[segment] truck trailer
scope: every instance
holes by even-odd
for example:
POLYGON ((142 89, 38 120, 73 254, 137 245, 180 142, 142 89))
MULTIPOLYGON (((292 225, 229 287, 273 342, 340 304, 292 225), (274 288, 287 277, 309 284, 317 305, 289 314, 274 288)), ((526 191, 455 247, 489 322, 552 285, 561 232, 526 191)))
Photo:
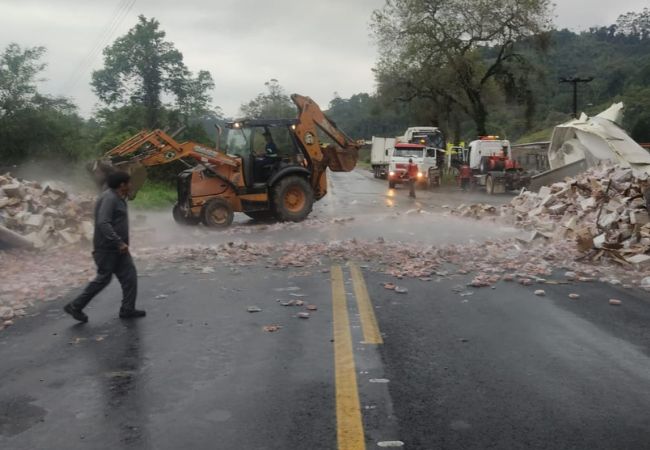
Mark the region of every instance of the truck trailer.
POLYGON ((390 138, 378 137, 372 136, 371 157, 371 165, 374 177, 384 179, 388 176, 390 159, 392 155, 395 146, 396 140, 395 138, 390 138))

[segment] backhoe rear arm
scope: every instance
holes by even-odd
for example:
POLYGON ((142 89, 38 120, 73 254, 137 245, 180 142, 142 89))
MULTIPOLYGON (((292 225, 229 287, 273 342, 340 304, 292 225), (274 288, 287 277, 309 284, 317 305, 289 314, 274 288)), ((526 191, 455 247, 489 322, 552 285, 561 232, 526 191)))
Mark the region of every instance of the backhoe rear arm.
POLYGON ((298 123, 295 130, 296 135, 309 155, 313 167, 311 183, 317 199, 323 198, 327 191, 326 168, 338 172, 349 172, 355 168, 358 158, 358 152, 361 144, 353 140, 337 127, 334 121, 327 117, 315 102, 309 97, 293 94, 291 98, 298 108, 298 123), (327 135, 336 145, 321 144, 319 136, 319 130, 327 135))

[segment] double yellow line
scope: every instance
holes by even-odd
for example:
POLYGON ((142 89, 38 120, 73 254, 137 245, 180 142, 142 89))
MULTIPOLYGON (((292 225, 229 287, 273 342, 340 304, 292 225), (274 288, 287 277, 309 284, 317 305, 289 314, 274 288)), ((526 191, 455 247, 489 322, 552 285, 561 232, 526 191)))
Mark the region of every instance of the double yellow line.
MULTIPOLYGON (((338 266, 333 266, 331 272, 333 307, 333 324, 336 396, 337 438, 338 450, 365 450, 365 439, 358 390, 349 315, 342 268, 338 266)), ((350 269, 356 298, 361 320, 365 344, 382 344, 383 342, 362 273, 358 266, 351 264, 350 269)))

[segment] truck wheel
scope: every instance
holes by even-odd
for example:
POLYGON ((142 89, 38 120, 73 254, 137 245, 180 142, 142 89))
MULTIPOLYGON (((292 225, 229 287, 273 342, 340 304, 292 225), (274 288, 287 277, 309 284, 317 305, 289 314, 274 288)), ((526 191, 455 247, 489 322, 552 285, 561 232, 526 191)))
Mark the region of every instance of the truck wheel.
POLYGON ((299 176, 287 176, 279 181, 274 188, 274 198, 275 212, 278 219, 282 221, 289 221, 298 222, 304 220, 312 210, 314 200, 314 196, 312 188, 306 180, 299 176))
POLYGON ((270 211, 254 211, 244 212, 247 216, 256 221, 263 221, 261 222, 271 221, 275 219, 276 218, 273 212, 273 211, 268 210, 270 211))
POLYGON ((210 199, 203 207, 202 212, 202 221, 204 225, 213 228, 227 228, 233 222, 234 214, 231 206, 225 199, 219 198, 210 199))
POLYGON ((183 225, 196 225, 200 222, 200 218, 190 217, 185 217, 182 212, 178 203, 176 203, 173 208, 172 213, 174 221, 178 224, 183 225))
POLYGON ((428 173, 427 182, 427 188, 430 189, 439 186, 439 178, 437 174, 432 171, 428 173))
POLYGON ((395 182, 391 181, 389 181, 389 187, 390 189, 394 189, 396 185, 395 182))
POLYGON ((487 194, 492 195, 494 194, 494 180, 492 176, 490 175, 489 174, 486 178, 486 190, 487 194))

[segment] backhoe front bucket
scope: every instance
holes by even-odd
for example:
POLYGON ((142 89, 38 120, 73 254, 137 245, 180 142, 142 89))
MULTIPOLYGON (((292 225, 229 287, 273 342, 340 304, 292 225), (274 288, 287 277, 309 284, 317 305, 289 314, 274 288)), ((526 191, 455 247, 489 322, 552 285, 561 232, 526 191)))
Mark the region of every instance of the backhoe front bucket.
POLYGON ((358 160, 358 148, 350 147, 346 149, 333 145, 329 145, 322 149, 329 169, 334 172, 350 172, 355 168, 358 160))
POLYGON ((99 189, 106 189, 106 180, 109 174, 116 171, 123 171, 127 173, 131 176, 131 188, 129 194, 129 199, 132 200, 135 198, 137 193, 146 180, 147 176, 146 167, 138 162, 129 163, 125 162, 114 165, 107 159, 92 161, 87 167, 99 189))

